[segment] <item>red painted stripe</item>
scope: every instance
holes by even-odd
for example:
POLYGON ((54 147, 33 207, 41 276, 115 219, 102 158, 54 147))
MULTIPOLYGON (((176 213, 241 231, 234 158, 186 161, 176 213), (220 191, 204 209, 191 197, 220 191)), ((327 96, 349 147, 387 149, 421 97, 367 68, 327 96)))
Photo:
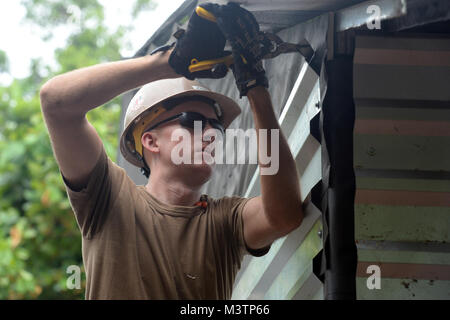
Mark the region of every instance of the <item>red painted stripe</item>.
POLYGON ((446 121, 421 121, 411 120, 369 119, 356 119, 355 124, 354 133, 357 134, 390 135, 422 136, 443 136, 447 137, 450 136, 450 122, 446 121))
POLYGON ((380 267, 381 279, 386 278, 411 279, 441 280, 450 280, 450 265, 422 264, 393 263, 376 262, 358 262, 357 269, 357 277, 368 278, 373 273, 367 273, 368 266, 373 265, 377 265, 380 267))
POLYGON ((446 207, 450 206, 450 192, 438 192, 416 191, 390 190, 379 190, 357 189, 356 191, 355 204, 376 204, 381 205, 404 206, 419 206, 442 207, 446 207))
POLYGON ((396 65, 419 66, 450 66, 450 51, 433 51, 411 50, 380 49, 359 48, 355 51, 354 63, 357 64, 386 65, 396 65))

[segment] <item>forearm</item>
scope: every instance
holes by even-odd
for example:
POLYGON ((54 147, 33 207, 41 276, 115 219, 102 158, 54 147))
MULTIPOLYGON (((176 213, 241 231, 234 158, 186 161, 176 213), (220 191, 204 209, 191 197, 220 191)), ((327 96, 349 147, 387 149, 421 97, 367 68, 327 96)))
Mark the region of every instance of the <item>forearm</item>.
POLYGON ((56 76, 45 83, 41 90, 41 99, 42 107, 52 111, 63 112, 69 112, 72 114, 85 114, 90 110, 102 105, 122 93, 140 86, 152 81, 167 78, 174 78, 179 77, 172 69, 167 62, 170 52, 167 52, 121 61, 106 63, 92 66, 76 70, 56 76))
MULTIPOLYGON (((267 152, 278 152, 279 156, 279 160, 278 171, 274 174, 261 174, 262 170, 260 170, 261 191, 261 196, 265 213, 270 221, 278 226, 282 226, 288 229, 291 225, 293 229, 299 225, 303 217, 299 180, 295 162, 287 142, 280 129, 278 121, 276 118, 268 91, 263 87, 257 87, 250 90, 247 95, 249 100, 257 132, 258 140, 258 154, 261 150, 261 138, 259 129, 267 129, 267 152), (279 130, 278 146, 271 144, 271 129, 279 130)), ((267 167, 273 164, 263 164, 259 161, 260 167, 267 167)), ((275 154, 268 155, 273 159, 275 154)))

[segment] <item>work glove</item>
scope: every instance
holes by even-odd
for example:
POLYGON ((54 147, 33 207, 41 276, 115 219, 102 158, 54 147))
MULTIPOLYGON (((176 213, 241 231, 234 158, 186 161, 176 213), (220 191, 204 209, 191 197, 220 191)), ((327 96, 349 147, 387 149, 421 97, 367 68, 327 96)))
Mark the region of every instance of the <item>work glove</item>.
MULTIPOLYGON (((226 40, 224 36, 216 23, 200 16, 194 11, 190 18, 186 31, 181 29, 174 34, 177 39, 174 49, 169 58, 169 64, 177 73, 191 80, 198 78, 223 78, 226 74, 228 69, 225 63, 218 62, 217 64, 213 64, 209 69, 199 71, 191 72, 188 67, 200 62, 205 61, 223 60, 223 58, 232 54, 228 51, 224 51, 226 40)), ((214 11, 219 5, 211 3, 204 3, 199 6, 203 8, 207 11, 214 11)))
POLYGON ((234 63, 231 67, 236 81, 236 84, 240 93, 240 97, 246 96, 248 91, 252 88, 258 86, 268 87, 268 80, 265 74, 261 59, 263 54, 261 44, 259 25, 252 13, 241 7, 236 3, 229 3, 226 5, 216 5, 207 9, 216 17, 217 25, 231 45, 234 63))

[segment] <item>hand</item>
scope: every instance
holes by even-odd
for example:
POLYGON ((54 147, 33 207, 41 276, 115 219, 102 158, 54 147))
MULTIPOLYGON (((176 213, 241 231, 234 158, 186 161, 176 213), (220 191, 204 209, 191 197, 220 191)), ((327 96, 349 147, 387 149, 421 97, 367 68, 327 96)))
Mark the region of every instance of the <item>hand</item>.
MULTIPOLYGON (((169 59, 170 66, 179 74, 191 80, 198 78, 221 78, 225 76, 228 70, 227 66, 221 65, 217 65, 211 69, 194 72, 189 72, 189 66, 194 61, 202 61, 223 58, 231 53, 224 50, 226 40, 224 36, 216 23, 201 17, 194 11, 189 21, 186 32, 179 32, 178 39, 169 59)), ((219 7, 219 5, 211 3, 205 3, 200 6, 209 11, 213 11, 215 7, 219 7)))
POLYGON ((229 3, 226 5, 218 6, 214 6, 208 9, 214 14, 218 26, 226 38, 231 44, 234 63, 231 67, 236 80, 236 83, 241 97, 247 95, 249 89, 259 86, 268 87, 268 81, 261 61, 262 55, 262 50, 260 42, 260 35, 259 26, 254 16, 249 12, 235 3, 229 3))

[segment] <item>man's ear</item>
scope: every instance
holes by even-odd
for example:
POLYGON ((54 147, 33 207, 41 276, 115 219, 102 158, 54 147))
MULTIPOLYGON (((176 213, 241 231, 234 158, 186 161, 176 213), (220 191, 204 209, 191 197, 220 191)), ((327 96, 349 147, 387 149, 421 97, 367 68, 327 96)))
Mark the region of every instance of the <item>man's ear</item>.
POLYGON ((142 147, 146 149, 153 153, 159 153, 160 149, 159 148, 159 142, 157 138, 157 134, 154 132, 146 132, 142 135, 141 139, 142 147))

